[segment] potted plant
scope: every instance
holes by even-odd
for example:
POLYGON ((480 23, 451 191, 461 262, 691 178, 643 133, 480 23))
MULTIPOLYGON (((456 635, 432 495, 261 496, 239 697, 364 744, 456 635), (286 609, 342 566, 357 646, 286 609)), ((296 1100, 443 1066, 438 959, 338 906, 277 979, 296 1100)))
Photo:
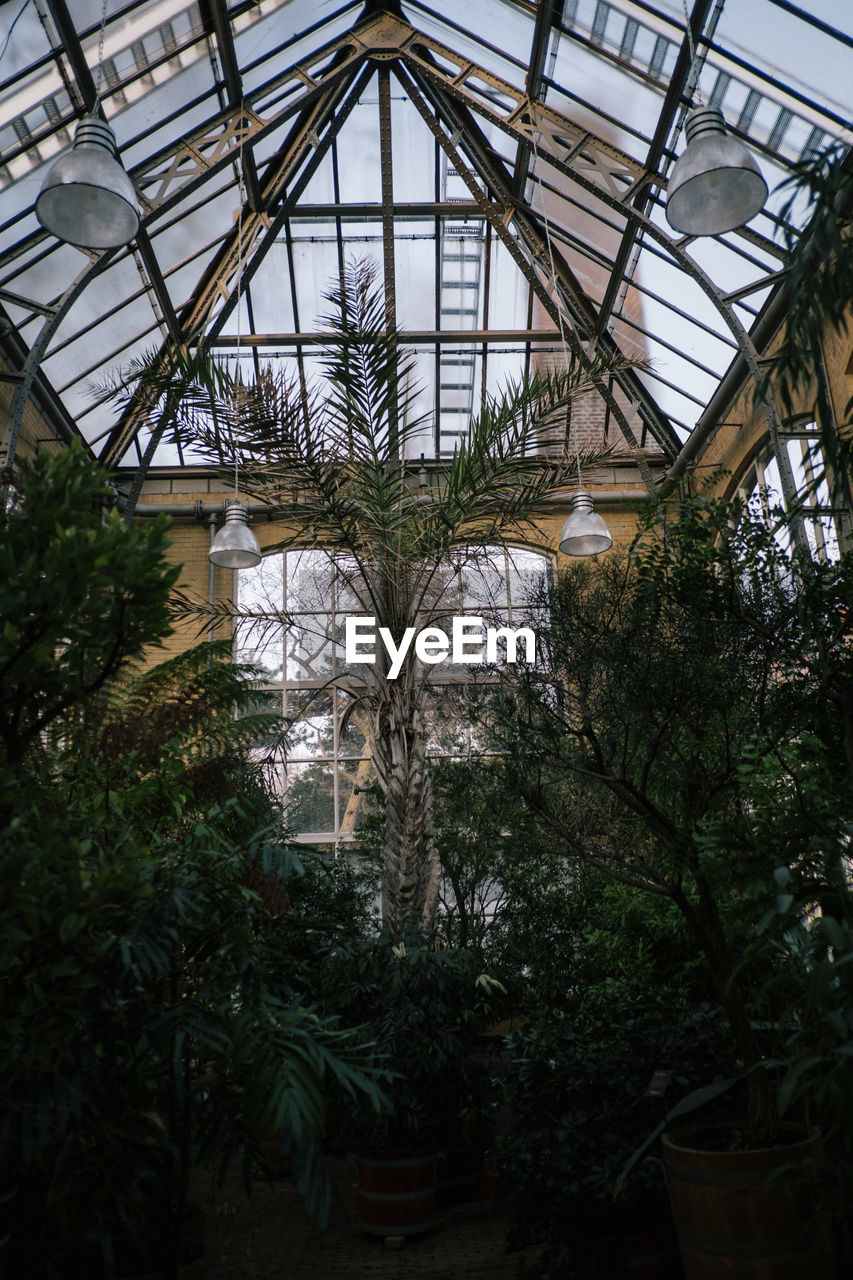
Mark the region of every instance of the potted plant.
POLYGON ((815 916, 813 898, 803 895, 787 868, 781 867, 775 872, 776 904, 764 925, 783 925, 769 933, 768 943, 779 985, 784 987, 783 1027, 785 1040, 779 1060, 781 1075, 778 1097, 780 1115, 821 1133, 821 1143, 815 1154, 814 1170, 823 1216, 821 1224, 834 1247, 839 1275, 847 1274, 853 1261, 853 1221, 849 1212, 853 1190, 853 1143, 849 1121, 853 1082, 853 995, 851 989, 853 954, 850 895, 835 895, 831 910, 815 916))
POLYGON ((412 931, 407 940, 396 945, 383 935, 353 948, 339 948, 330 956, 321 998, 324 1008, 337 1010, 347 1026, 357 1027, 374 1043, 375 1065, 387 1071, 386 1109, 379 1118, 351 1114, 341 1127, 354 1151, 359 1177, 359 1211, 364 1228, 371 1234, 386 1236, 415 1234, 429 1228, 433 1220, 436 1162, 456 1139, 460 1114, 482 1101, 482 1069, 474 1057, 479 1033, 487 1023, 495 987, 470 952, 436 948, 412 931))
MULTIPOLYGON (((746 1088, 743 1111, 718 1141, 724 1148, 769 1149, 788 1139, 777 1123, 772 1079, 754 1021, 761 1008, 753 949, 773 867, 781 860, 815 891, 837 880, 838 837, 850 804, 851 774, 844 751, 843 693, 851 662, 841 601, 849 596, 851 558, 827 566, 803 560, 792 578, 789 557, 762 520, 740 504, 700 496, 682 501, 671 515, 652 508, 629 554, 593 567, 582 564, 564 574, 549 595, 550 623, 540 669, 517 673, 503 697, 502 745, 518 759, 514 779, 531 808, 581 864, 595 867, 626 887, 655 895, 678 910, 726 1018, 746 1088)), ((819 1265, 802 1253, 793 1266, 819 1265)), ((785 1164, 784 1147, 774 1159, 785 1164)))
POLYGON ((511 1118, 499 1147, 499 1184, 512 1220, 511 1239, 515 1245, 538 1244, 537 1276, 620 1276, 624 1274, 674 1275, 678 1265, 675 1239, 660 1160, 652 1157, 637 1163, 630 1178, 619 1180, 625 1162, 672 1102, 704 1080, 732 1070, 719 1013, 701 1002, 689 1001, 664 978, 654 986, 599 976, 597 983, 578 983, 560 1006, 546 1010, 506 1037, 505 1103, 511 1118))

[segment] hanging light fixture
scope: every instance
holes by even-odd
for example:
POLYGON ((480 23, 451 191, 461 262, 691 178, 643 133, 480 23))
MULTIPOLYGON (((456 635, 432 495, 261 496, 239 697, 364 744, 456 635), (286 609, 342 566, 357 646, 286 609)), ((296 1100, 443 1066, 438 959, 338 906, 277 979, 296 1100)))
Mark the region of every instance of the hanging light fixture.
POLYGON ((63 241, 81 248, 108 249, 124 246, 137 234, 140 222, 138 201, 130 179, 118 160, 115 136, 110 126, 96 115, 86 115, 77 126, 72 149, 59 158, 47 174, 36 202, 35 211, 42 226, 63 241))
POLYGON ((608 549, 612 544, 612 538, 603 518, 594 512, 592 497, 589 492, 579 487, 571 497, 572 509, 562 528, 558 549, 564 554, 577 557, 596 555, 608 549))
POLYGON ((767 185, 752 154, 740 140, 727 133, 723 114, 716 108, 700 106, 689 111, 685 125, 687 145, 673 167, 667 189, 666 216, 674 230, 691 235, 712 235, 731 230, 748 222, 760 211, 768 193, 767 185))
MULTIPOLYGON (((239 570, 253 567, 261 561, 262 555, 258 541, 248 525, 248 509, 239 500, 239 452, 235 444, 234 457, 234 498, 226 501, 224 524, 212 540, 209 552, 209 561, 220 567, 239 570)), ((243 160, 243 140, 241 136, 237 159, 239 204, 237 234, 238 268, 236 287, 237 333, 236 353, 239 373, 240 343, 241 332, 240 315, 242 275, 242 234, 244 191, 243 160)))
MULTIPOLYGON (((612 538, 603 519, 594 513, 591 495, 581 487, 580 459, 577 459, 578 487, 571 499, 572 509, 562 528, 558 549, 563 553, 572 556, 586 556, 599 554, 612 546, 612 538)), ((542 212, 553 292, 557 295, 557 279, 548 218, 544 206, 542 212)), ((564 357, 568 369, 570 362, 562 310, 557 306, 557 317, 564 357)), ((539 156, 534 132, 532 140, 535 163, 538 168, 539 156)), ((568 447, 568 432, 564 444, 564 452, 568 447)))
POLYGON ((209 561, 219 567, 238 570, 253 567, 260 562, 262 555, 258 541, 248 525, 248 509, 235 498, 226 502, 224 523, 212 540, 209 552, 209 561))
POLYGON ((67 243, 86 249, 103 250, 125 246, 137 235, 140 223, 139 205, 133 185, 119 160, 115 136, 111 127, 100 115, 101 91, 107 0, 103 0, 92 110, 78 124, 71 150, 60 157, 48 172, 36 201, 35 213, 45 229, 67 243))

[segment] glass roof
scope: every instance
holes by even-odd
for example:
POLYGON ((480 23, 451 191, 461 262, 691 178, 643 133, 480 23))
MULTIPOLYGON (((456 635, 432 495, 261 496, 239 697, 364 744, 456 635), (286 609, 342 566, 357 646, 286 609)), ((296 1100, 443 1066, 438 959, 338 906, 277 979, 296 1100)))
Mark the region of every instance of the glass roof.
POLYGON ((324 292, 348 259, 374 259, 417 360, 422 402, 434 425, 417 444, 430 457, 448 453, 482 394, 540 359, 553 361, 594 343, 649 357, 649 372, 621 374, 609 405, 629 447, 640 445, 674 459, 733 363, 750 359, 751 332, 785 269, 782 184, 804 155, 853 140, 848 86, 853 83, 853 7, 830 0, 695 0, 690 8, 677 0, 468 0, 456 6, 390 0, 338 5, 307 0, 107 0, 102 13, 88 0, 19 0, 0 7, 0 349, 13 388, 12 435, 31 390, 59 440, 80 434, 110 467, 173 466, 194 461, 164 442, 150 442, 129 411, 120 421, 97 381, 165 343, 204 344, 251 375, 260 360, 284 361, 299 375, 316 371, 324 292), (94 253, 64 245, 40 227, 32 208, 45 175, 95 102, 113 129, 143 210, 140 234, 126 249, 94 253), (672 231, 664 214, 665 180, 683 143, 682 120, 691 101, 717 106, 755 154, 771 192, 762 211, 744 229, 691 240, 672 231))

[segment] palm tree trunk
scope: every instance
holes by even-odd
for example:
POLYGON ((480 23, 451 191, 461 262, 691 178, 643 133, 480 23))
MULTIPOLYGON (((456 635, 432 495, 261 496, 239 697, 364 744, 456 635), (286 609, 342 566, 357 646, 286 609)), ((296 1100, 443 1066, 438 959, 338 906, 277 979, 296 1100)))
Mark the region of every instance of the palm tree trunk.
POLYGON ((432 790, 427 763, 421 711, 412 692, 404 688, 389 695, 380 706, 373 747, 375 769, 385 798, 385 825, 383 855, 383 918, 392 940, 400 942, 407 926, 413 926, 428 934, 434 927, 439 875, 439 862, 434 835, 432 790))

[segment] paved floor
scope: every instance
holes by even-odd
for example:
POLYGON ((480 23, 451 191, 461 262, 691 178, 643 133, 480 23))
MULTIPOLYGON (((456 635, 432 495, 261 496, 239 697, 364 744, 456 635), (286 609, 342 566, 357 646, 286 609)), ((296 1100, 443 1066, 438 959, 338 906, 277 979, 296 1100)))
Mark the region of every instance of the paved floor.
MULTIPOLYGON (((216 1193, 207 1216, 208 1280, 313 1280, 516 1280, 524 1254, 506 1252, 505 1239, 506 1222, 494 1200, 487 1198, 437 1211, 437 1225, 429 1234, 407 1240, 400 1249, 388 1247, 383 1240, 361 1234, 338 1215, 324 1232, 307 1217, 302 1200, 291 1182, 256 1182, 249 1198, 237 1184, 216 1193)), ((353 1203, 346 1194, 348 1210, 352 1218, 353 1203)))

